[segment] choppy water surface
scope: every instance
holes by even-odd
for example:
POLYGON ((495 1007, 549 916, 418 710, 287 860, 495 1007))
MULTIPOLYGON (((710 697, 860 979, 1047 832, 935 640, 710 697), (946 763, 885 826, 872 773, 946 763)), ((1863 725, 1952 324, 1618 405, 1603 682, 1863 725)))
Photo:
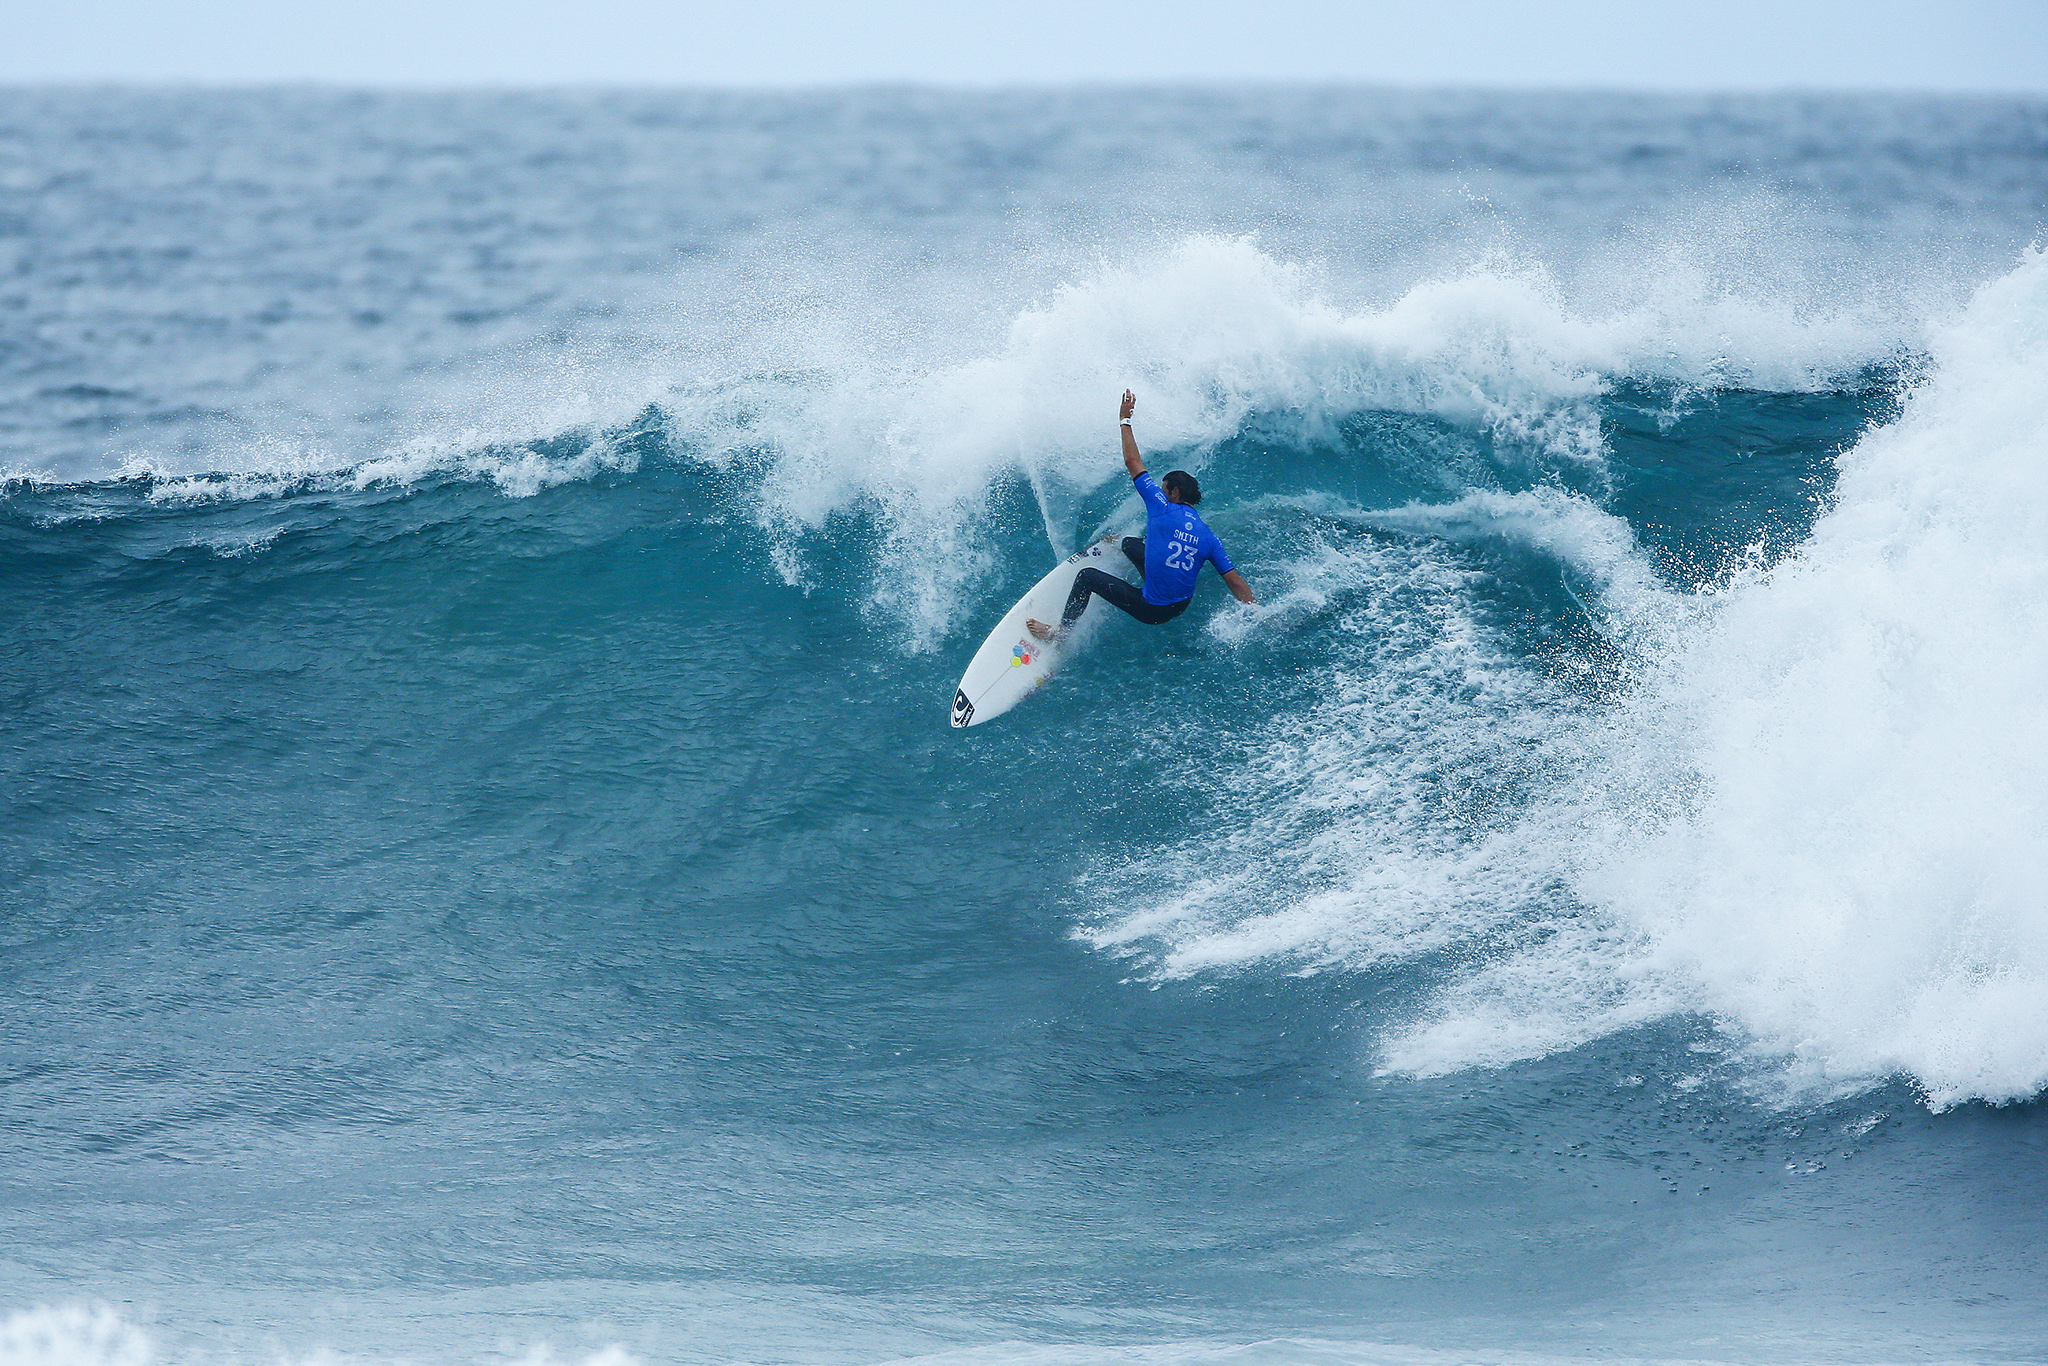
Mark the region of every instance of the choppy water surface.
POLYGON ((2047 1359, 2048 911, 2043 904, 2048 466, 2048 107, 2034 102, 1259 92, 478 95, 0 92, 0 764, 0 1312, 4 1366, 267 1360, 813 1362, 1437 1363, 1480 1360, 1991 1361, 2047 1359), (1128 384, 1154 465, 1185 465, 1262 603, 1242 609, 1212 586, 1168 628, 1120 624, 1027 706, 964 735, 945 723, 953 682, 990 621, 1063 550, 1139 519, 1115 454, 1114 402, 1128 384))

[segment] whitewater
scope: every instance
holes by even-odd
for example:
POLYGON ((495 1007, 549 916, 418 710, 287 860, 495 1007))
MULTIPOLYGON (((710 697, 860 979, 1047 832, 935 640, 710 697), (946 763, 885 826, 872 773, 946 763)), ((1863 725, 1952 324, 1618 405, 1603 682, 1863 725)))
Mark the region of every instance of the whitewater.
POLYGON ((0 693, 7 719, 0 830, 0 1366, 287 1362, 1263 1363, 2024 1361, 2048 1358, 2047 904, 2048 638, 2048 106, 2034 100, 1469 94, 1324 90, 502 94, 0 90, 0 693), (1115 404, 1131 386, 1147 460, 1201 475, 1205 514, 1260 595, 1248 608, 1208 584, 1175 624, 1103 623, 1089 652, 1015 712, 965 735, 946 724, 953 682, 990 622, 1062 553, 1143 522, 1117 458, 1115 404))

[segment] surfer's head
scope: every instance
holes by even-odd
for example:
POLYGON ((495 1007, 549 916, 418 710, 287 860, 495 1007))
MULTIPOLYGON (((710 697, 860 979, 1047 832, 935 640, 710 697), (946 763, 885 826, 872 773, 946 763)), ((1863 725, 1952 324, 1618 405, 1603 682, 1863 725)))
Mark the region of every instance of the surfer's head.
POLYGON ((1199 484, 1194 476, 1183 470, 1175 470, 1166 474, 1159 483, 1170 501, 1191 506, 1199 504, 1202 496, 1199 484))

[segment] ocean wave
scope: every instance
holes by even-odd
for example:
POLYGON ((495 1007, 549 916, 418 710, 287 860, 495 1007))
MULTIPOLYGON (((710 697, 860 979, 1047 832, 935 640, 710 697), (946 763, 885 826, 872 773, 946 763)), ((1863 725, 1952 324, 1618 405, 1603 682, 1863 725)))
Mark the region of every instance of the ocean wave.
POLYGON ((2048 257, 2035 250, 2013 273, 1982 290, 1963 319, 1935 338, 1936 367, 1896 420, 1845 455, 1832 506, 1796 556, 1719 594, 1709 626, 1677 650, 1629 711, 1628 728, 1676 757, 1700 792, 1683 819, 1588 865, 1580 883, 1591 900, 1643 938, 1640 967, 1688 982, 1690 999, 1819 1084, 1908 1072, 1935 1104, 2027 1098, 2048 1082, 2048 914, 2038 893, 2048 861, 2040 814, 2048 743, 2038 701, 2048 683, 2048 647, 2037 608, 2048 588, 2048 488, 2041 462, 2048 422, 2048 257))
MULTIPOLYGON (((1812 533, 1766 555, 1739 543, 1699 582, 1679 580, 1619 504, 1609 420, 1621 375, 1681 418, 1734 392, 1694 383, 1762 383, 1767 367, 1719 368, 1721 351, 1674 364, 1649 324, 1576 320, 1536 279, 1485 274, 1421 287, 1381 312, 1347 313, 1317 299, 1312 276, 1236 239, 1193 239, 1154 263, 1110 268, 1018 317, 1003 348, 975 362, 891 378, 794 369, 679 393, 627 420, 518 444, 431 443, 337 470, 306 449, 251 450, 243 468, 200 475, 137 467, 115 486, 12 485, 7 500, 33 524, 151 515, 174 520, 136 543, 258 560, 291 543, 284 520, 229 515, 269 503, 454 483, 473 499, 628 486, 620 524, 696 512, 750 527, 763 573, 859 597, 892 648, 929 652, 980 627, 990 605, 1058 548, 1135 518, 1114 452, 1103 375, 1137 375, 1143 443, 1154 457, 1217 473, 1213 520, 1255 569, 1262 605, 1208 614, 1200 629, 1267 681, 1246 745, 1203 778, 1215 807, 1253 813, 1220 842, 1206 833, 1164 885, 1154 864, 1103 870, 1082 892, 1130 909, 1085 921, 1083 937, 1160 973, 1413 970, 1434 987, 1381 1031, 1380 1066, 1417 1075, 1512 1063, 1678 1014, 1706 1015, 1785 1086, 1833 1093, 1903 1072, 1936 1104, 2027 1098, 2048 1083, 2048 1026, 2039 1012, 2048 929, 2031 892, 2048 857, 2036 820, 2048 735, 2035 719, 2048 653, 2031 621, 2047 575, 2038 452, 2048 435, 2048 265, 2037 250, 1930 337, 1929 361, 1892 418, 1852 444, 1820 506, 1778 516, 1812 533), (1333 492, 1360 465, 1378 469, 1367 498, 1333 492), (1408 415, 1418 424, 1346 424, 1357 413, 1408 415)), ((1871 350, 1808 336, 1770 351, 1778 385, 1842 383, 1871 350)), ((1717 447, 1738 463, 1756 425, 1733 407, 1717 447)))
POLYGON ((1423 542, 1310 548, 1287 566, 1288 598, 1340 597, 1344 614, 1315 623, 1332 644, 1316 707, 1271 723, 1262 753, 1223 779, 1217 801, 1257 812, 1223 861, 1187 850, 1195 876, 1082 934, 1172 976, 1280 962, 1295 971, 1434 964, 1434 997, 1383 1034, 1382 1066, 1419 1075, 1517 1062, 1676 1014, 1703 1014, 1789 1094, 1837 1093, 1907 1074, 1932 1105, 2025 1099, 2048 1085, 2048 919, 2035 892, 2048 859, 2038 816, 2048 737, 2037 716, 2048 651, 2034 618, 2048 572, 2040 450, 2048 435, 2048 259, 2035 250, 1934 338, 1930 373, 1905 396, 1901 413, 1842 455, 1840 479, 1806 541, 1779 563, 1736 562, 1698 594, 1664 586, 1625 527, 1572 496, 1477 494, 1458 503, 1356 514, 1423 542), (1597 645, 1575 657, 1621 661, 1598 689, 1575 689, 1542 654, 1506 647, 1456 546, 1477 537, 1520 541, 1571 577, 1597 645))
MULTIPOLYGON (((879 517, 892 603, 876 603, 926 646, 962 625, 954 605, 986 561, 972 545, 994 484, 1022 480, 1039 505, 1049 550, 1063 551, 1097 527, 1077 525, 1082 508, 1119 478, 1111 410, 1124 385, 1140 391, 1139 430, 1147 451, 1201 472, 1222 442, 1248 434, 1286 446, 1339 440, 1345 418, 1362 411, 1425 416, 1478 436, 1498 460, 1581 479, 1605 461, 1597 399, 1618 382, 1645 381, 1689 392, 1748 386, 1787 392, 1832 386, 1869 367, 1893 362, 1917 343, 1896 321, 1751 298, 1708 275, 1659 265, 1624 310, 1587 311, 1541 265, 1498 258, 1415 284, 1383 307, 1338 306, 1317 267, 1278 259, 1247 238, 1193 236, 1160 253, 1101 265, 1014 312, 999 345, 974 356, 883 354, 820 327, 801 337, 774 328, 748 340, 739 361, 673 373, 664 392, 576 373, 535 376, 530 393, 500 382, 479 393, 480 420, 425 419, 415 435, 368 457, 311 437, 257 434, 205 452, 131 454, 112 478, 146 481, 152 500, 189 503, 470 479, 514 497, 631 472, 648 458, 748 470, 756 485, 751 510, 793 582, 815 573, 811 543, 830 520, 858 510, 879 517)), ((677 353, 709 349, 703 337, 677 353)))

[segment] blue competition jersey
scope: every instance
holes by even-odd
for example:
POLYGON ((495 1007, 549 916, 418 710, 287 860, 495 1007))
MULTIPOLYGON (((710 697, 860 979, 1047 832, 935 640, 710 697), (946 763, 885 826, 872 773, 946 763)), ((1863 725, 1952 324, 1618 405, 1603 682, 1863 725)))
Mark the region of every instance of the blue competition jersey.
POLYGON ((1235 569, 1220 541, 1192 507, 1171 503, 1150 472, 1138 474, 1133 483, 1147 510, 1143 598, 1155 606, 1166 606, 1192 598, 1203 561, 1213 562, 1220 574, 1235 569))

